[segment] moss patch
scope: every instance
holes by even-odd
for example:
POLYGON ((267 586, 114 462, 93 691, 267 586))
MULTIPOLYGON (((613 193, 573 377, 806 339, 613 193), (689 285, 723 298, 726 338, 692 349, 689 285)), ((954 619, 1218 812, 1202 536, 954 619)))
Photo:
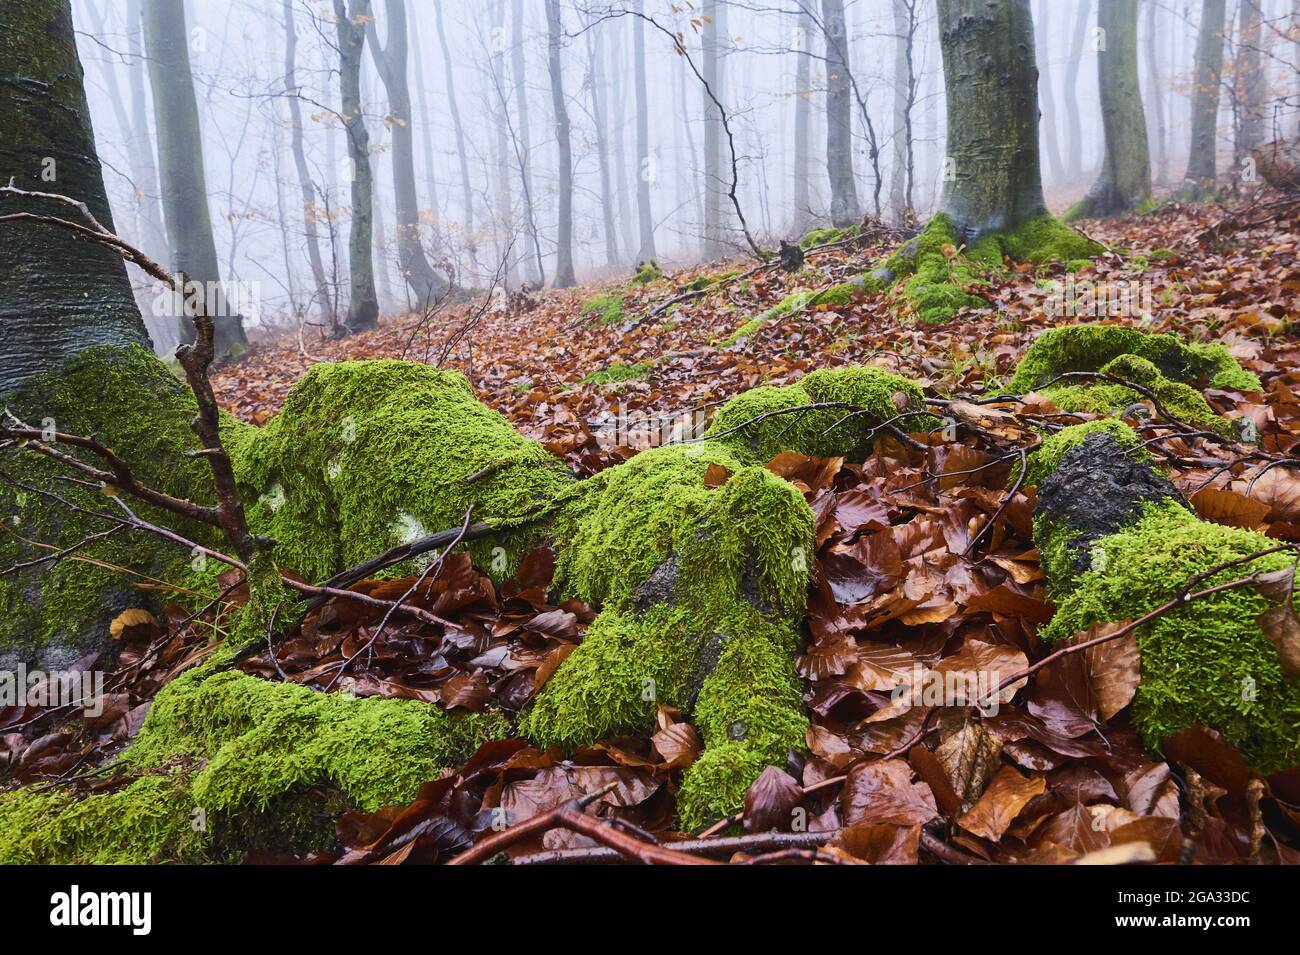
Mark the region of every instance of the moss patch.
MULTIPOLYGON (((1148 360, 1132 355, 1121 355, 1101 367, 1100 372, 1148 389, 1168 414, 1177 420, 1224 434, 1232 433, 1233 424, 1219 415, 1196 389, 1186 384, 1168 379, 1148 360)), ((1072 384, 1061 383, 1042 390, 1062 411, 1101 414, 1116 414, 1133 404, 1146 400, 1147 395, 1121 384, 1098 381, 1094 383, 1072 384)))
POLYGON ((767 312, 763 314, 747 321, 726 337, 717 342, 718 347, 726 348, 731 347, 754 334, 768 322, 767 312))
POLYGON ((647 363, 628 364, 616 362, 603 369, 591 372, 582 378, 580 384, 602 385, 643 379, 649 376, 652 367, 647 363))
POLYGON ((614 295, 591 298, 583 305, 580 314, 602 325, 612 325, 621 322, 624 316, 624 303, 622 297, 614 295))
POLYGON ((635 284, 648 284, 663 278, 663 272, 657 260, 652 259, 648 262, 639 264, 636 272, 631 281, 635 284))
POLYGON ((849 226, 840 228, 830 227, 811 230, 800 239, 800 246, 805 250, 832 243, 842 241, 857 234, 858 230, 856 226, 849 226))

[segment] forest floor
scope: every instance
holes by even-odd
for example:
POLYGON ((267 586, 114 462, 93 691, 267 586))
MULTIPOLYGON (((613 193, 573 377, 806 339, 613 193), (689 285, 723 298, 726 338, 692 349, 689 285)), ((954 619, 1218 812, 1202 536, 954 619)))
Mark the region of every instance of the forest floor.
MULTIPOLYGON (((316 361, 405 357, 463 370, 481 398, 586 475, 625 459, 644 441, 606 425, 692 415, 758 384, 787 384, 813 369, 851 363, 876 364, 915 379, 967 427, 971 440, 916 449, 882 438, 866 462, 781 456, 769 465, 803 489, 817 519, 818 582, 809 607, 808 645, 796 664, 808 683, 809 755, 766 771, 748 792, 738 843, 714 826, 707 854, 731 861, 868 862, 1262 861, 1300 863, 1300 768, 1251 784, 1243 759, 1212 731, 1187 730, 1165 745, 1166 763, 1144 753, 1125 710, 1139 675, 1134 641, 1115 641, 1113 652, 1068 655, 1005 693, 995 714, 894 702, 889 695, 898 670, 1016 673, 1048 655, 1034 629, 1052 616, 1031 536, 1032 488, 1007 492, 1010 465, 1033 435, 1025 415, 1050 409, 1042 402, 975 403, 995 394, 1039 330, 1110 315, 1051 316, 1055 282, 1130 288, 1139 307, 1114 320, 1199 341, 1220 341, 1265 383, 1262 394, 1210 391, 1206 396, 1222 413, 1252 421, 1261 447, 1290 456, 1300 441, 1300 210, 1261 199, 1249 208, 1166 206, 1147 216, 1081 226, 1111 249, 1073 277, 1059 267, 1016 267, 981 291, 992 304, 935 326, 917 323, 885 292, 748 323, 795 292, 825 288, 870 268, 896 240, 849 242, 810 253, 802 273, 766 269, 637 322, 703 276, 755 267, 741 260, 685 270, 658 279, 533 293, 502 311, 472 300, 431 317, 405 316, 343 341, 265 344, 215 375, 218 397, 237 416, 262 424, 275 414, 292 384, 316 361)), ((307 861, 442 861, 490 838, 497 809, 514 822, 556 810, 555 826, 506 842, 521 861, 602 861, 671 844, 675 783, 702 746, 684 714, 663 706, 652 738, 612 740, 567 756, 516 740, 486 744, 469 762, 430 782, 412 805, 341 817, 336 848, 307 861), (584 797, 587 813, 619 823, 602 840, 628 843, 610 850, 565 826, 558 810, 584 797)), ((338 679, 339 663, 365 646, 379 621, 326 608, 312 612, 271 658, 265 653, 244 665, 253 673, 366 695, 408 696, 449 708, 519 710, 581 639, 592 608, 548 594, 554 556, 543 548, 526 560, 517 580, 496 586, 462 557, 447 559, 432 584, 414 598, 451 623, 392 626, 338 679)), ((1189 437, 1172 443, 1175 482, 1204 517, 1300 541, 1300 473, 1243 459, 1250 445, 1189 437)), ((134 735, 154 688, 205 650, 199 637, 172 642, 154 665, 118 683, 115 703, 77 746, 49 746, 27 767, 13 737, 10 772, 33 781, 84 767, 87 745, 109 753, 134 735)), ((123 665, 139 660, 174 620, 124 631, 123 665)), ((410 581, 371 585, 400 595, 410 581)))

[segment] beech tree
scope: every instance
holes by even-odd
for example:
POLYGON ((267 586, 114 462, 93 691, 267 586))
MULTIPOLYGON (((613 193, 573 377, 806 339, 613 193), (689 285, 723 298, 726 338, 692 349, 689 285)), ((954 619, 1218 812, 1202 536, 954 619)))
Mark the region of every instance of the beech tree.
POLYGON ((852 114, 853 105, 848 62, 848 47, 843 0, 822 0, 823 37, 825 42, 827 79, 826 96, 827 130, 826 159, 831 188, 831 222, 838 227, 853 225, 860 216, 853 165, 852 114))
POLYGON ((1191 103, 1191 135, 1188 164, 1181 193, 1185 196, 1195 196, 1213 189, 1217 173, 1216 153, 1218 113, 1226 15, 1226 0, 1203 0, 1195 56, 1193 93, 1191 103))
POLYGON ((573 193, 572 150, 570 139, 570 125, 562 77, 561 56, 563 30, 558 0, 546 0, 548 36, 548 61, 558 154, 558 183, 559 199, 558 208, 556 269, 553 282, 554 287, 565 288, 576 284, 572 255, 573 223, 572 205, 573 193))

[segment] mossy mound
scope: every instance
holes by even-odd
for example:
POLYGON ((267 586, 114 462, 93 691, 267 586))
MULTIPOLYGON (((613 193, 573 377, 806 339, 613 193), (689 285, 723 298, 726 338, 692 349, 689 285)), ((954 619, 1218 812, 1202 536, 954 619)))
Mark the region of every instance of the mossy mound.
POLYGON ((624 316, 625 308, 622 297, 614 295, 596 297, 588 300, 583 306, 580 312, 582 316, 595 321, 602 325, 612 325, 621 322, 624 316))
MULTIPOLYGON (((1094 624, 1136 619, 1178 595, 1196 575, 1228 562, 1276 545, 1264 535, 1201 520, 1153 465, 1134 431, 1118 421, 1106 420, 1068 428, 1048 440, 1030 459, 1030 475, 1039 486, 1039 505, 1034 518, 1034 537, 1058 612, 1040 635, 1047 641, 1065 640, 1094 624)), ((1138 630, 1142 677, 1133 702, 1134 723, 1147 747, 1156 753, 1167 737, 1189 725, 1216 728, 1263 773, 1300 763, 1300 684, 1284 680, 1276 649, 1255 622, 1270 603, 1252 587, 1242 587, 1183 605, 1138 630)), ((1284 569, 1293 565, 1294 555, 1278 552, 1215 574, 1196 585, 1202 589, 1259 572, 1284 569)))
POLYGON ((1063 262, 1087 258, 1100 253, 1101 246, 1049 216, 1030 221, 1013 232, 984 235, 964 247, 955 235, 951 220, 941 213, 934 216, 919 235, 905 244, 872 273, 866 289, 876 290, 901 281, 901 293, 914 315, 922 321, 934 323, 946 321, 962 307, 985 308, 989 303, 977 290, 989 284, 986 276, 1002 267, 1004 256, 1016 261, 1039 263, 1054 261, 1063 262))
POLYGON ((467 758, 483 741, 506 734, 506 719, 496 714, 451 715, 418 701, 323 694, 295 684, 275 683, 234 671, 218 669, 218 659, 171 682, 159 692, 135 743, 123 754, 122 762, 140 777, 116 791, 77 798, 66 791, 20 790, 0 795, 0 863, 146 863, 166 861, 199 861, 228 850, 231 829, 239 830, 242 817, 256 816, 291 843, 320 827, 299 825, 314 809, 295 800, 295 795, 319 786, 338 803, 370 810, 408 800, 443 768, 467 758))
MULTIPOLYGON (((215 502, 207 463, 185 454, 200 447, 189 425, 197 410, 190 392, 148 350, 102 346, 82 351, 57 373, 35 379, 5 396, 3 404, 31 426, 77 435, 93 435, 128 462, 137 480, 149 486, 205 505, 215 502)), ((142 581, 200 585, 203 576, 190 571, 190 555, 181 548, 147 536, 120 534, 92 542, 61 562, 39 564, 0 579, 0 665, 8 669, 20 662, 46 669, 62 668, 92 649, 111 648, 108 625, 125 608, 149 606, 148 595, 134 585, 142 581)), ((67 467, 18 446, 0 454, 0 470, 27 487, 22 489, 0 480, 0 568, 52 553, 32 542, 62 549, 113 525, 38 493, 49 492, 86 511, 121 515, 108 499, 96 489, 53 479, 73 474, 67 467)), ((190 538, 206 544, 216 543, 213 528, 184 521, 135 501, 132 506, 142 518, 170 525, 190 538)), ((57 449, 105 470, 104 462, 91 453, 62 445, 57 449)), ((245 427, 227 418, 226 431, 232 435, 245 427)))
POLYGON ((1042 387, 1065 372, 1097 371, 1121 356, 1134 356, 1151 363, 1159 373, 1171 381, 1191 384, 1203 379, 1210 387, 1257 392, 1261 386, 1257 377, 1242 367, 1221 344, 1184 343, 1170 334, 1150 334, 1123 325, 1077 324, 1047 329, 1038 336, 1019 364, 1008 386, 1012 393, 1023 393, 1042 387))
POLYGON ((652 258, 647 262, 640 263, 631 281, 635 284, 648 284, 663 278, 663 273, 658 261, 652 258))
POLYGON ((647 363, 640 363, 630 364, 615 362, 604 368, 589 373, 581 379, 580 384, 586 384, 603 385, 644 379, 650 374, 651 366, 647 363))
POLYGON ((463 374, 412 363, 385 360, 316 364, 292 389, 280 414, 231 449, 252 529, 275 540, 275 561, 315 581, 404 541, 460 524, 470 504, 476 505, 475 518, 501 528, 503 533, 469 548, 478 563, 500 577, 512 574, 519 558, 541 539, 536 529, 509 530, 571 489, 573 482, 565 469, 542 446, 519 435, 504 417, 479 403, 463 374))
POLYGON ((846 227, 828 227, 811 230, 803 235, 800 241, 800 247, 806 250, 847 239, 857 234, 858 226, 848 226, 846 227))
POLYGON ((923 395, 912 381, 871 366, 816 370, 790 386, 762 386, 736 396, 718 412, 705 436, 727 446, 737 457, 749 463, 764 463, 785 449, 816 457, 844 455, 856 459, 864 458, 878 434, 878 425, 891 420, 903 431, 929 430, 937 420, 925 413, 923 395), (863 412, 855 415, 850 408, 836 408, 790 411, 805 405, 829 402, 851 405, 863 412), (754 423, 754 419, 765 414, 770 416, 754 423))
MULTIPOLYGON (((1166 378, 1151 361, 1133 355, 1121 355, 1102 366, 1100 372, 1147 389, 1171 417, 1185 423, 1227 434, 1231 433, 1234 425, 1217 413, 1197 390, 1189 385, 1166 378)), ((1042 390, 1062 411, 1117 415, 1130 406, 1145 400, 1149 396, 1123 384, 1097 381, 1079 384, 1060 383, 1042 390)))

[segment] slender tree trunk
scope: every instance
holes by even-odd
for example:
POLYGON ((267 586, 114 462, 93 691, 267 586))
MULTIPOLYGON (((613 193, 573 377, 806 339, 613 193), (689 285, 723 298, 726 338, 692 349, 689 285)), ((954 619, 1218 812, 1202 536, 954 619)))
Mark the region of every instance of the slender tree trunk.
POLYGON ((351 169, 351 199, 352 209, 349 244, 350 298, 345 330, 349 334, 378 326, 379 307, 375 279, 373 251, 373 183, 369 152, 369 138, 362 111, 361 90, 361 68, 365 37, 365 21, 370 15, 369 0, 350 0, 350 6, 345 9, 345 0, 333 0, 340 57, 341 108, 351 169))
MULTIPOLYGON (((495 117, 494 163, 495 167, 495 183, 493 199, 496 223, 495 234, 498 259, 504 263, 504 283, 507 288, 518 286, 519 251, 512 247, 518 244, 518 239, 511 178, 513 164, 510 158, 511 140, 508 98, 505 94, 505 54, 503 46, 498 46, 490 52, 489 68, 492 84, 496 92, 495 110, 489 110, 495 117)), ((503 22, 505 11, 505 0, 498 0, 495 9, 497 22, 503 22)))
POLYGON ((1146 5, 1146 63, 1148 74, 1148 84, 1154 109, 1154 137, 1156 145, 1156 181, 1163 185, 1168 184, 1168 158, 1169 148, 1164 93, 1158 59, 1157 33, 1158 21, 1158 4, 1149 1, 1146 5))
POLYGON ((946 183, 941 210, 952 220, 955 236, 966 243, 986 233, 1008 232, 1045 213, 1038 153, 1037 69, 1033 53, 1034 39, 1028 0, 939 0, 938 11, 947 104, 948 157, 956 175, 946 183))
MULTIPOLYGON (((190 69, 188 37, 183 6, 166 0, 144 0, 143 21, 155 113, 164 214, 172 253, 171 266, 203 290, 204 306, 214 318, 216 355, 235 356, 247 348, 241 316, 229 306, 224 295, 209 212, 199 118, 190 69)), ((182 341, 193 342, 195 334, 192 319, 177 315, 182 341)))
MULTIPOLYGON (((648 128, 649 112, 647 100, 644 28, 644 21, 638 16, 634 23, 634 59, 636 111, 637 169, 637 195, 639 230, 639 249, 636 257, 638 262, 647 262, 656 257, 653 219, 650 196, 651 179, 654 173, 649 152, 649 137, 648 128)), ((643 7, 642 0, 635 0, 634 10, 640 12, 643 7)))
POLYGON ((422 150, 424 161, 424 176, 428 193, 428 205, 433 217, 435 239, 442 239, 441 232, 442 226, 433 143, 436 132, 429 109, 425 78, 423 54, 424 49, 419 30, 418 8, 413 8, 409 13, 409 26, 415 76, 415 85, 420 118, 422 150))
MULTIPOLYGON (((33 377, 56 370, 66 359, 93 345, 148 346, 149 342, 121 257, 59 228, 28 222, 3 222, 0 231, 0 394, 7 393, 33 377)), ((114 228, 98 159, 77 55, 69 0, 31 0, 0 6, 0 89, 4 90, 4 134, 0 138, 0 167, 17 187, 31 191, 56 192, 83 201, 106 228, 114 228)), ((25 212, 81 221, 75 210, 57 202, 0 195, 0 215, 25 212)))
POLYGON ((570 125, 563 87, 561 60, 562 27, 558 0, 546 0, 548 35, 548 63, 555 120, 558 157, 558 210, 556 270, 553 285, 559 289, 576 285, 572 256, 572 236, 573 232, 572 211, 573 182, 570 125))
POLYGON ((1078 79, 1091 16, 1091 0, 1080 0, 1077 12, 1064 82, 1063 98, 1067 130, 1068 149, 1067 172, 1070 179, 1077 179, 1081 176, 1084 145, 1079 112, 1075 105, 1081 101, 1078 89, 1078 79))
POLYGON ((626 125, 627 100, 625 78, 626 71, 623 53, 624 29, 624 17, 608 23, 611 39, 609 58, 609 72, 612 86, 608 112, 612 133, 612 174, 618 201, 618 212, 616 220, 621 229, 620 240, 622 249, 630 255, 637 243, 635 220, 631 210, 630 196, 632 192, 626 161, 626 125))
MULTIPOLYGON (((687 90, 686 66, 682 63, 674 72, 674 78, 680 103, 681 127, 684 132, 689 156, 689 161, 683 172, 696 172, 690 178, 693 197, 696 228, 702 230, 705 219, 704 198, 701 181, 699 156, 692 128, 690 105, 687 90)), ((700 244, 700 254, 703 259, 703 244, 700 244)))
POLYGON ((1098 24, 1105 38, 1105 49, 1098 52, 1098 76, 1105 146, 1101 173, 1079 208, 1080 214, 1095 217, 1110 216, 1133 210, 1150 196, 1151 178, 1146 123, 1139 83, 1137 60, 1137 30, 1138 0, 1099 0, 1098 24))
POLYGON ((827 165, 831 186, 831 219, 834 226, 842 227, 855 224, 860 215, 853 165, 852 122, 853 105, 848 63, 848 53, 843 0, 823 0, 822 4, 827 76, 826 110, 827 114, 827 165))
MULTIPOLYGON (((1050 1, 1040 4, 1036 28, 1036 44, 1039 60, 1039 95, 1043 117, 1042 121, 1049 175, 1052 182, 1059 184, 1065 180, 1065 175, 1057 129, 1057 112, 1052 81, 1052 73, 1048 53, 1051 35, 1051 13, 1054 5, 1050 1)), ((1074 112, 1074 103, 1066 102, 1067 111, 1074 112)))
POLYGON ((315 185, 311 176, 305 153, 303 131, 296 78, 296 53, 297 39, 294 16, 294 0, 284 0, 283 7, 286 35, 284 83, 288 101, 291 131, 291 146, 299 187, 307 253, 316 291, 317 304, 325 326, 332 334, 336 332, 337 314, 320 251, 317 229, 317 209, 315 185))
POLYGON ((442 14, 443 4, 439 2, 434 4, 437 30, 444 66, 448 106, 452 119, 460 170, 465 238, 472 259, 476 249, 474 222, 473 188, 469 170, 468 156, 463 125, 458 105, 453 64, 446 37, 442 14))
POLYGON ((1261 65, 1261 45, 1262 15, 1258 4, 1261 0, 1239 0, 1239 21, 1234 90, 1238 120, 1234 138, 1234 163, 1238 172, 1250 156, 1250 150, 1264 142, 1264 103, 1267 76, 1261 65))
POLYGON ((793 218, 792 231, 798 236, 807 231, 813 220, 809 187, 810 169, 810 103, 812 96, 810 84, 812 20, 806 9, 801 9, 797 16, 796 37, 797 41, 795 86, 794 91, 795 115, 794 119, 793 218))
POLYGON ((372 58, 387 92, 393 149, 391 155, 396 221, 395 228, 399 262, 403 277, 413 296, 412 306, 421 312, 442 297, 448 286, 448 280, 429 264, 422 242, 414 160, 413 117, 407 72, 408 51, 405 0, 385 0, 386 45, 381 48, 374 18, 368 20, 366 27, 371 46, 372 58))
POLYGON ((915 97, 915 83, 913 42, 915 27, 915 0, 893 0, 894 55, 893 72, 893 120, 890 189, 890 207, 896 222, 906 222, 912 218, 913 162, 912 109, 915 97))
POLYGON ((540 288, 544 283, 545 270, 542 262, 540 241, 537 232, 533 185, 531 173, 531 135, 526 84, 526 56, 524 32, 524 20, 525 16, 523 0, 513 0, 512 21, 512 68, 514 84, 514 96, 518 113, 518 124, 517 135, 520 159, 520 172, 524 203, 525 226, 529 247, 534 253, 532 260, 524 255, 526 280, 535 288, 540 288))
POLYGON ((724 190, 720 160, 722 129, 721 114, 709 91, 717 93, 719 80, 717 26, 718 7, 717 0, 703 0, 701 33, 702 55, 701 73, 708 88, 701 91, 704 107, 703 177, 704 183, 704 256, 708 261, 726 254, 722 238, 722 205, 724 190))
POLYGON ((1196 50, 1194 81, 1191 110, 1191 134, 1189 160, 1185 177, 1184 192, 1194 195, 1212 189, 1217 175, 1216 151, 1217 147, 1217 125, 1227 0, 1203 0, 1196 50))
POLYGON ((590 80, 589 84, 601 186, 602 226, 605 249, 606 266, 611 269, 616 268, 618 257, 617 231, 614 222, 615 203, 612 188, 604 94, 605 88, 602 65, 601 32, 597 29, 588 29, 586 33, 590 80))

